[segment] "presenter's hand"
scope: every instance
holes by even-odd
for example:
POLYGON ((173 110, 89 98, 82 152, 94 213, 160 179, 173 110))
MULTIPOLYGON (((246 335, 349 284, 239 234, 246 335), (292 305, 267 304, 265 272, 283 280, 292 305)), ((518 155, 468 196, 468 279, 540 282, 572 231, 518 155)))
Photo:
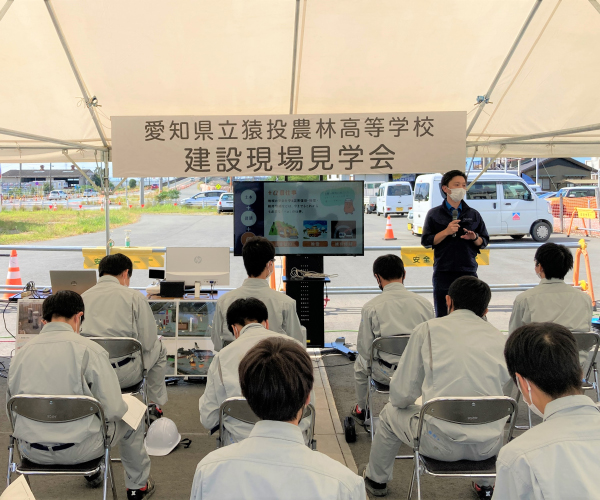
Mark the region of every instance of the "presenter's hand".
POLYGON ((465 230, 465 234, 460 237, 463 239, 475 241, 479 237, 473 231, 465 230))
POLYGON ((445 230, 448 236, 450 236, 458 232, 460 228, 460 220, 456 219, 458 220, 451 221, 450 223, 445 230))

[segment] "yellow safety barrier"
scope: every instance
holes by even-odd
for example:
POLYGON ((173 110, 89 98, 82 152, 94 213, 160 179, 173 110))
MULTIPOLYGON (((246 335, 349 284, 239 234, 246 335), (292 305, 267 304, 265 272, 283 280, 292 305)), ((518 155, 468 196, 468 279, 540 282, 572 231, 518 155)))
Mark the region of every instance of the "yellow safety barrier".
POLYGON ((587 251, 587 245, 584 239, 579 239, 579 244, 574 261, 573 278, 573 285, 576 286, 581 285, 583 291, 589 295, 592 301, 593 310, 596 310, 596 304, 593 289, 592 277, 588 252, 587 251), (580 258, 583 254, 586 270, 588 284, 583 281, 580 282, 579 278, 580 264, 580 258))
POLYGON ((596 210, 589 208, 576 208, 572 210, 567 236, 570 236, 574 218, 576 213, 578 218, 580 218, 583 224, 583 228, 575 227, 574 230, 583 229, 585 232, 585 236, 588 236, 588 229, 586 225, 585 219, 589 219, 589 231, 591 234, 592 228, 592 220, 596 219, 596 210))
MULTIPOLYGON (((151 247, 111 247, 111 254, 120 253, 127 255, 132 261, 134 269, 147 269, 151 267, 164 267, 164 253, 153 252, 151 247)), ((82 250, 84 261, 84 269, 93 269, 97 268, 100 261, 106 254, 106 247, 97 247, 82 250)))
MULTIPOLYGON (((401 257, 405 267, 422 267, 433 266, 434 258, 434 253, 433 249, 428 249, 421 246, 401 246, 401 257)), ((479 265, 489 265, 489 249, 483 249, 480 254, 477 255, 476 260, 479 265)))

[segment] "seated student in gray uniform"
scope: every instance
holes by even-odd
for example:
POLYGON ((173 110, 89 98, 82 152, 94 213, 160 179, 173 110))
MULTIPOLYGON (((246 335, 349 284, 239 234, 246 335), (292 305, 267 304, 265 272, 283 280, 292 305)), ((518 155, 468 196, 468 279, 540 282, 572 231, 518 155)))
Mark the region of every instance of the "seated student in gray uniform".
POLYGON ((563 326, 574 332, 591 332, 592 310, 592 302, 589 295, 565 282, 564 278, 573 267, 573 256, 570 250, 563 245, 548 242, 539 247, 535 254, 535 272, 541 282, 533 288, 519 294, 514 301, 509 327, 509 333, 522 326, 534 322, 552 322, 563 326))
MULTIPOLYGON (((82 335, 93 337, 125 337, 137 339, 142 345, 145 366, 148 371, 147 380, 148 400, 157 406, 153 413, 158 417, 163 416, 159 405, 164 405, 168 400, 165 382, 166 359, 167 351, 157 336, 157 325, 148 301, 139 291, 128 288, 133 268, 132 261, 125 255, 118 253, 104 257, 99 264, 99 279, 97 284, 82 294, 86 309, 86 321, 82 328, 82 335)), ((111 359, 111 363, 117 374, 121 388, 131 387, 141 381, 141 362, 134 357, 129 356, 124 358, 111 359)))
POLYGON ((599 497, 598 482, 600 475, 600 412, 593 400, 581 393, 581 372, 575 340, 569 330, 562 326, 551 323, 533 323, 516 329, 508 338, 505 348, 506 363, 510 374, 522 393, 522 398, 533 412, 543 417, 543 422, 517 437, 501 449, 496 464, 497 476, 493 500, 593 499, 599 497))
MULTIPOLYGON (((112 445, 119 445, 121 459, 124 468, 128 499, 141 499, 150 497, 156 488, 150 474, 150 460, 144 446, 144 420, 134 430, 121 419, 127 411, 127 404, 123 401, 117 377, 105 350, 93 341, 78 334, 84 319, 84 301, 75 291, 60 291, 43 301, 42 313, 45 324, 40 333, 17 351, 11 363, 8 376, 7 402, 10 397, 22 394, 53 395, 82 395, 96 398, 101 404, 106 418, 109 423, 108 430, 112 445)), ((93 416, 64 425, 38 422, 16 415, 15 432, 21 454, 33 462, 40 464, 71 464, 82 463, 102 456, 104 452, 100 431, 100 422, 93 416)), ((98 473, 85 479, 93 486, 102 485, 102 475, 98 473)))
MULTIPOLYGON (((352 415, 360 423, 364 423, 366 414, 365 410, 368 387, 368 373, 371 345, 376 338, 411 333, 417 325, 434 318, 433 306, 429 301, 415 293, 406 290, 404 283, 406 273, 402 259, 395 255, 389 254, 378 257, 373 264, 373 274, 382 293, 365 304, 362 309, 357 341, 358 353, 354 366, 357 403, 352 411, 352 415)), ((374 360, 372 375, 377 382, 388 385, 400 358, 387 353, 379 353, 374 360)))
MULTIPOLYGON (((206 388, 199 402, 200 418, 202 425, 209 431, 216 431, 219 424, 219 414, 220 406, 226 398, 242 396, 238 371, 238 367, 244 355, 264 338, 279 338, 290 339, 287 335, 274 332, 269 330, 268 310, 260 300, 253 298, 235 300, 228 308, 226 319, 229 329, 237 340, 224 348, 216 354, 208 370, 206 388)), ((226 417, 224 424, 224 436, 220 437, 227 443, 238 442, 248 437, 253 426, 244 422, 226 417)), ((300 421, 300 427, 303 431, 307 431, 310 423, 310 417, 300 421)))
MULTIPOLYGON (((464 397, 503 396, 510 380, 503 354, 505 336, 484 319, 491 297, 490 287, 476 277, 465 276, 453 281, 445 301, 450 312, 447 316, 430 320, 416 327, 411 336, 405 351, 390 382, 389 401, 380 413, 380 424, 377 428, 371 448, 369 462, 363 472, 367 490, 374 496, 387 496, 387 483, 392 479, 395 460, 401 442, 412 447, 421 407, 414 402, 421 396, 424 403, 436 397, 464 397)), ((503 442, 504 421, 474 426, 468 426, 437 420, 430 421, 426 419, 423 427, 420 448, 424 456, 443 461, 472 460, 484 460, 497 454, 503 442)), ((479 479, 479 484, 472 483, 479 498, 490 498, 493 491, 493 481, 479 479)))
POLYGON ((229 307, 236 299, 253 297, 262 301, 268 309, 269 324, 272 331, 288 335, 306 345, 306 337, 296 312, 296 305, 295 301, 283 293, 270 288, 267 279, 274 271, 275 255, 275 248, 269 240, 263 237, 252 237, 247 240, 243 247, 242 254, 244 266, 248 275, 242 286, 223 295, 217 302, 211 329, 211 338, 216 352, 224 346, 232 342, 235 338, 228 328, 226 320, 226 314, 229 307))
POLYGON ((246 354, 239 365, 239 375, 242 393, 252 410, 262 420, 256 423, 247 439, 211 452, 198 464, 194 478, 190 500, 276 499, 297 500, 317 499, 322 500, 367 500, 363 480, 343 465, 321 453, 306 446, 298 423, 309 400, 314 381, 312 362, 305 349, 296 342, 288 339, 270 337, 261 341, 246 354))

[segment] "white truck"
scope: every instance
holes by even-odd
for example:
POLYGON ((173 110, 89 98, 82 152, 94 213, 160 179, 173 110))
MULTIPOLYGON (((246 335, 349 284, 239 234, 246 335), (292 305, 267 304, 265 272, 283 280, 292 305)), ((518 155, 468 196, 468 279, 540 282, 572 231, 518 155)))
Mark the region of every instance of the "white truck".
POLYGON ((364 213, 367 214, 372 213, 376 211, 377 198, 377 194, 379 187, 383 182, 383 181, 379 182, 365 182, 364 193, 364 213))

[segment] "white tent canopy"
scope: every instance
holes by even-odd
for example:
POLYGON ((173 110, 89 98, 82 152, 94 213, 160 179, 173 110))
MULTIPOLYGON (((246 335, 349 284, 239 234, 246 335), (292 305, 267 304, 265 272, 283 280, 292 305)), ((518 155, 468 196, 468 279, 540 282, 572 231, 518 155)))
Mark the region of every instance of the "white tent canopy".
POLYGON ((449 111, 467 111, 467 155, 529 157, 600 156, 600 100, 596 98, 600 71, 600 10, 597 0, 295 0, 144 0, 45 0, 0 0, 0 162, 66 161, 60 149, 67 149, 75 162, 96 160, 94 148, 111 149, 111 116, 136 115, 192 115, 449 111))

